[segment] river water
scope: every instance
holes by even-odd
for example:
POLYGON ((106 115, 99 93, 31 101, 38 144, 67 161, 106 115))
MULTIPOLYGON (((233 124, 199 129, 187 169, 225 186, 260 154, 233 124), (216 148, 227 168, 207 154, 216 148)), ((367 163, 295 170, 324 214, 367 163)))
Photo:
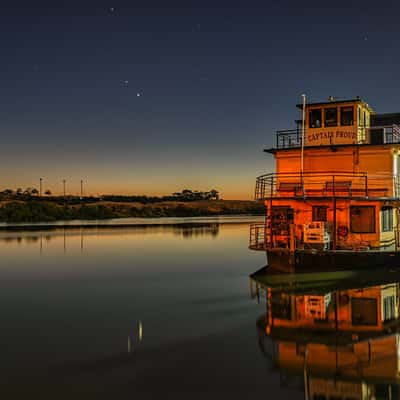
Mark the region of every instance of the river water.
MULTIPOLYGON (((0 232, 1 265, 0 272, 1 300, 0 304, 1 392, 9 399, 119 398, 152 399, 249 398, 254 395, 270 398, 303 399, 310 383, 305 383, 302 370, 291 375, 276 366, 283 361, 276 358, 276 338, 269 338, 260 320, 266 321, 267 299, 268 288, 249 279, 249 275, 266 264, 265 253, 247 250, 250 218, 232 218, 213 220, 193 219, 155 225, 100 228, 77 227, 65 229, 0 232)), ((282 314, 289 295, 280 290, 279 295, 285 305, 274 311, 282 314)))

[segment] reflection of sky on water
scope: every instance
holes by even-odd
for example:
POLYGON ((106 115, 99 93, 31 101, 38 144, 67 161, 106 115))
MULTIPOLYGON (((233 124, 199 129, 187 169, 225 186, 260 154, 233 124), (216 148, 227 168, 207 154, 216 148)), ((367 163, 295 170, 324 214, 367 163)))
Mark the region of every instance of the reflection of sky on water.
POLYGON ((44 240, 48 242, 61 236, 65 239, 75 236, 80 235, 81 237, 93 235, 103 235, 112 236, 110 235, 133 234, 137 235, 140 234, 159 233, 161 232, 168 233, 172 232, 176 235, 188 238, 205 235, 217 236, 219 231, 220 224, 216 223, 199 223, 195 224, 187 224, 155 225, 131 227, 123 227, 117 228, 113 227, 107 228, 108 227, 95 228, 87 227, 73 228, 69 227, 68 229, 60 228, 56 228, 49 231, 43 231, 39 230, 31 231, 6 231, 0 232, 0 242, 10 243, 15 242, 21 243, 23 241, 27 243, 37 243, 44 240))
POLYGON ((0 370, 7 371, 7 375, 27 377, 33 373, 42 374, 49 368, 56 371, 67 369, 71 375, 76 368, 95 364, 94 368, 104 368, 105 373, 110 372, 114 358, 127 357, 129 345, 133 354, 140 349, 154 358, 156 349, 166 354, 172 349, 185 353, 195 339, 200 349, 219 351, 217 336, 223 338, 229 331, 248 326, 246 332, 250 337, 249 343, 253 346, 254 319, 257 314, 248 295, 248 274, 265 262, 265 254, 247 250, 249 224, 227 224, 217 225, 213 223, 193 226, 168 226, 115 229, 79 229, 38 232, 2 232, 0 240, 1 263, 0 268, 0 288, 2 295, 0 314, 2 325, 0 332, 0 370), (200 338, 214 338, 212 347, 200 338), (138 340, 140 321, 143 341, 138 340))
POLYGON ((222 215, 220 216, 188 217, 171 217, 149 218, 121 218, 102 220, 82 220, 60 221, 49 222, 27 223, 0 223, 0 228, 15 227, 19 228, 28 226, 33 227, 53 226, 54 227, 61 226, 70 227, 91 226, 114 227, 129 226, 133 227, 138 226, 142 226, 157 225, 164 226, 176 224, 178 225, 187 224, 196 224, 219 223, 223 224, 232 223, 248 223, 263 220, 264 216, 232 215, 222 215))

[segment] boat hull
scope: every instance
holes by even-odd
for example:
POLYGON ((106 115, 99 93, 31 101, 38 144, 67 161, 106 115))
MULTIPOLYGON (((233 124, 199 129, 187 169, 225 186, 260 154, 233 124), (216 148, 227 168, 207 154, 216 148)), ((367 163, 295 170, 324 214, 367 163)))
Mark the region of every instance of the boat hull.
POLYGON ((400 267, 400 251, 344 251, 340 250, 334 251, 297 250, 293 252, 285 249, 272 249, 267 251, 268 266, 278 271, 291 273, 296 272, 333 271, 367 269, 394 268, 400 267))

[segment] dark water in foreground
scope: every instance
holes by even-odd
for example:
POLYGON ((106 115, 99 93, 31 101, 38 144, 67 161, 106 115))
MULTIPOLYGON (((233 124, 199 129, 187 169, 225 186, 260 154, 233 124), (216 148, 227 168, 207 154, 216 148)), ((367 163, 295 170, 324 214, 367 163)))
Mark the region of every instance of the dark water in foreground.
MULTIPOLYGON (((395 325, 398 314, 398 288, 387 282, 372 289, 358 289, 358 294, 347 292, 338 297, 333 289, 327 294, 317 293, 317 300, 283 289, 270 288, 264 283, 250 282, 249 275, 265 264, 265 254, 248 250, 248 223, 205 224, 127 228, 58 230, 50 232, 3 232, 0 236, 1 263, 0 342, 0 392, 8 399, 120 398, 151 399, 249 398, 255 394, 270 399, 304 399, 306 393, 311 398, 356 399, 388 398, 388 386, 369 388, 368 380, 392 382, 398 371, 398 342, 395 325), (362 343, 355 349, 337 338, 337 331, 346 328, 336 322, 346 317, 344 309, 350 304, 354 310, 350 312, 353 328, 349 330, 350 340, 362 343), (344 359, 356 373, 346 374, 340 380, 334 364, 321 365, 312 361, 319 352, 327 360, 344 359), (377 317, 362 313, 363 305, 355 304, 351 297, 360 297, 360 291, 366 294, 368 310, 375 297, 377 317), (382 354, 390 354, 390 360, 376 366, 374 360, 382 360, 382 354), (368 343, 371 337, 380 339, 372 343, 368 358, 368 343), (325 391, 331 393, 331 397, 314 397, 325 391), (357 369, 351 362, 359 359, 363 364, 357 369), (315 314, 318 305, 323 308, 323 316, 315 314), (325 333, 321 349, 321 325, 325 333), (384 372, 374 375, 374 368, 384 372), (338 386, 343 396, 338 398, 338 386), (390 323, 390 333, 385 326, 390 323)), ((397 389, 393 385, 391 396, 398 399, 397 389)))

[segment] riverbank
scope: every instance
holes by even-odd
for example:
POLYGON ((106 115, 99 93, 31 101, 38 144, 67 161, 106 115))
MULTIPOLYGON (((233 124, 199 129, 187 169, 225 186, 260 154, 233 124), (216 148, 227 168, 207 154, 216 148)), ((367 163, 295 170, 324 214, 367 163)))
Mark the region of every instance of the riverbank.
POLYGON ((231 215, 264 215, 264 208, 263 204, 252 201, 230 200, 206 200, 186 202, 162 202, 146 204, 131 202, 99 202, 88 204, 65 205, 48 201, 43 201, 32 200, 28 201, 8 201, 0 202, 0 222, 5 223, 28 223, 79 220, 102 220, 118 218, 150 218, 173 217, 191 217, 208 216, 231 215))

